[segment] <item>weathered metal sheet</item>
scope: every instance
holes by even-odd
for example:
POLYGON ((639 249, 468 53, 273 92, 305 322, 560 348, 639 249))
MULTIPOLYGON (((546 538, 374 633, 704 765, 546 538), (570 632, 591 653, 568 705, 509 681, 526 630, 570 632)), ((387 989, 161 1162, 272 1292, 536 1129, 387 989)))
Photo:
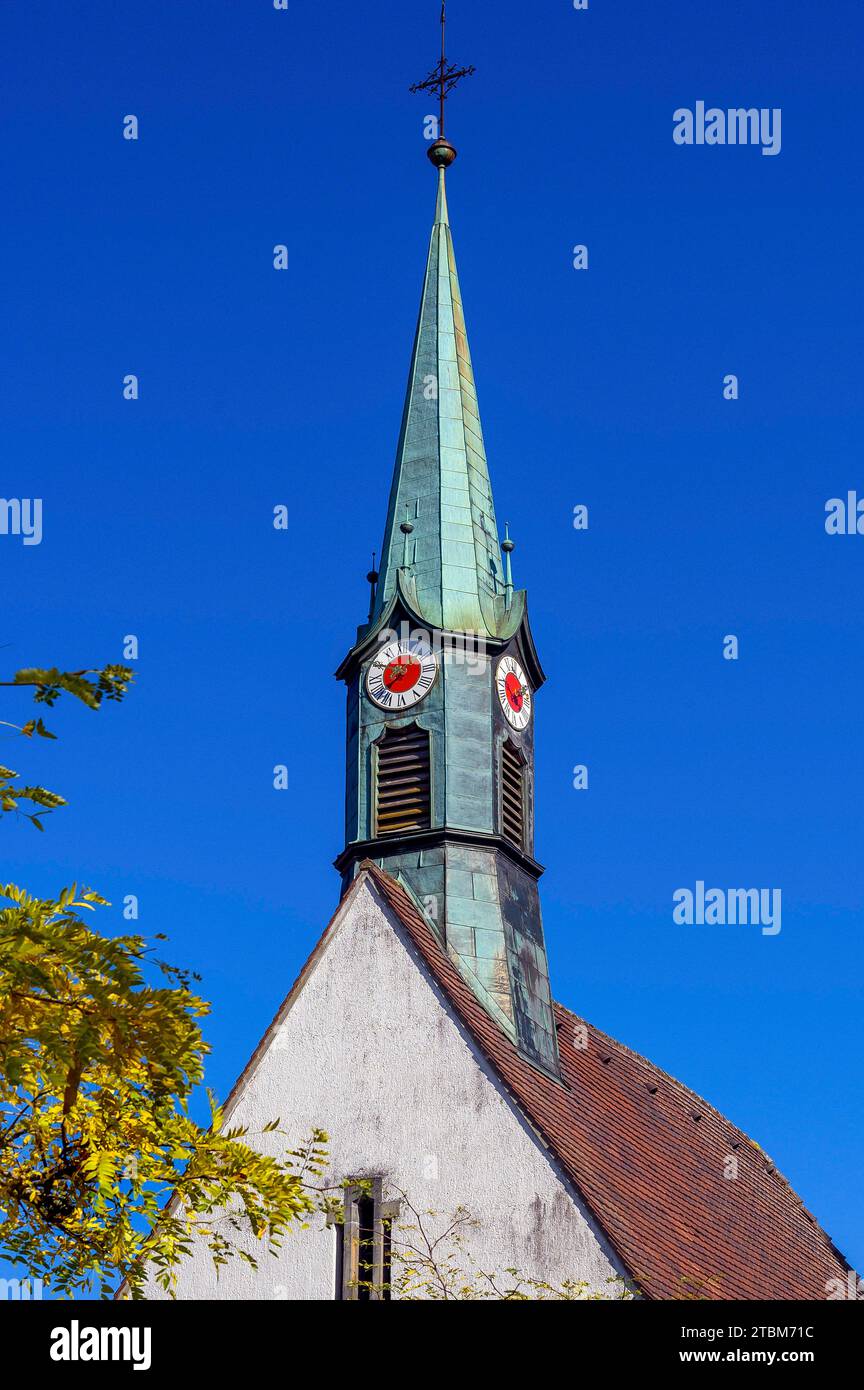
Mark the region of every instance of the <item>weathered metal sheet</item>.
POLYGON ((421 616, 432 626, 496 635, 499 628, 504 587, 502 561, 447 207, 443 167, 440 171, 435 221, 432 233, 391 492, 376 604, 377 617, 396 591, 396 576, 406 557, 400 525, 407 514, 415 527, 412 572, 421 616), (461 528, 458 536, 444 530, 444 521, 461 528))

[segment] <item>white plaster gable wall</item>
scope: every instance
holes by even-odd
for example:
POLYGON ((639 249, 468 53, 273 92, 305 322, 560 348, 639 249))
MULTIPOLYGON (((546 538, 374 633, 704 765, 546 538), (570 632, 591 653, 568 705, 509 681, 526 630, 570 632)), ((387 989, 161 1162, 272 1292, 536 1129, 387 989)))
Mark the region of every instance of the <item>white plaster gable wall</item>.
MULTIPOLYGON (((598 1288, 620 1273, 606 1244, 532 1129, 518 1112, 425 968, 408 936, 366 879, 355 888, 306 982, 278 1021, 230 1113, 230 1125, 244 1124, 254 1131, 278 1116, 293 1143, 301 1143, 317 1125, 330 1133, 330 1181, 381 1173, 420 1210, 434 1209, 441 1216, 427 1225, 436 1235, 457 1206, 467 1207, 481 1225, 467 1235, 461 1266, 500 1271, 512 1266, 538 1279, 583 1279, 598 1288)), ((181 1267, 177 1298, 272 1299, 333 1299, 336 1285, 334 1230, 315 1217, 309 1228, 288 1234, 276 1259, 257 1247, 258 1272, 234 1258, 216 1278, 208 1251, 200 1246, 181 1267)), ((275 1155, 285 1143, 278 1136, 265 1135, 255 1143, 275 1155)), ((153 1285, 148 1296, 162 1296, 153 1285)))

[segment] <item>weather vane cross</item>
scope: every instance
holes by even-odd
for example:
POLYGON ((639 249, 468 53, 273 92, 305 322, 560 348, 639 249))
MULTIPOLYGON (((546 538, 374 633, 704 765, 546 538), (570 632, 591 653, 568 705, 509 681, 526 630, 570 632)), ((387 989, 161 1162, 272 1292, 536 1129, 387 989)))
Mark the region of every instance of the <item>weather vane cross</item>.
POLYGON ((442 0, 441 15, 441 57, 424 81, 412 85, 409 90, 413 92, 429 91, 438 93, 439 109, 439 118, 438 139, 444 141, 445 135, 445 102, 447 97, 462 78, 474 74, 475 68, 471 66, 459 68, 454 65, 448 65, 445 50, 446 12, 446 0, 442 0))

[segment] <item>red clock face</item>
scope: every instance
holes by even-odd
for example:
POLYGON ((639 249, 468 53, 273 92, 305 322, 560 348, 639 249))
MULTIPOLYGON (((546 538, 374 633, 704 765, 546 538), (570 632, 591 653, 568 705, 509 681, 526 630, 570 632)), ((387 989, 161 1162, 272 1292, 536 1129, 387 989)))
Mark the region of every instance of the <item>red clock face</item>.
POLYGON ((417 639, 405 641, 391 641, 381 648, 367 671, 366 686, 369 697, 382 709, 395 711, 404 709, 422 700, 434 683, 438 669, 437 657, 427 643, 417 639))
POLYGON ((514 673, 510 672, 504 678, 504 688, 507 701, 512 711, 517 714, 521 712, 524 702, 523 686, 520 680, 514 673))
POLYGON ((422 669, 420 662, 411 654, 400 654, 395 659, 390 661, 384 669, 382 675, 384 687, 393 692, 400 693, 413 689, 420 677, 422 669))
POLYGON ((520 731, 526 728, 531 717, 532 703, 532 693, 525 673, 518 661, 508 655, 499 660, 496 675, 496 686, 501 707, 507 720, 512 727, 520 731))

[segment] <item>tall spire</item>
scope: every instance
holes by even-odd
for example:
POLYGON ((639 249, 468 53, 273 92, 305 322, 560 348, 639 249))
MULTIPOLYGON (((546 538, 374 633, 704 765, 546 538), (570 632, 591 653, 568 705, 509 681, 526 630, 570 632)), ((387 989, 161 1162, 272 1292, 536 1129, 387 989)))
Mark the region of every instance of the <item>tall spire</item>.
POLYGON ((452 147, 438 143, 438 193, 391 492, 377 595, 376 615, 380 613, 394 595, 399 570, 403 568, 413 607, 431 626, 495 637, 500 631, 505 605, 505 588, 499 540, 449 220, 445 181, 445 161, 452 147), (407 515, 414 527, 410 545, 404 545, 401 526, 407 515))
POLYGON ((448 213, 445 172, 456 157, 456 150, 444 137, 445 100, 457 83, 475 69, 448 64, 445 46, 445 5, 441 8, 441 57, 426 79, 410 90, 436 93, 439 104, 437 135, 427 152, 438 176, 437 198, 388 511, 376 604, 376 618, 385 610, 400 584, 414 611, 431 626, 487 636, 499 635, 505 607, 505 590, 497 528, 448 213), (409 540, 403 528, 407 519, 413 527, 409 540))

